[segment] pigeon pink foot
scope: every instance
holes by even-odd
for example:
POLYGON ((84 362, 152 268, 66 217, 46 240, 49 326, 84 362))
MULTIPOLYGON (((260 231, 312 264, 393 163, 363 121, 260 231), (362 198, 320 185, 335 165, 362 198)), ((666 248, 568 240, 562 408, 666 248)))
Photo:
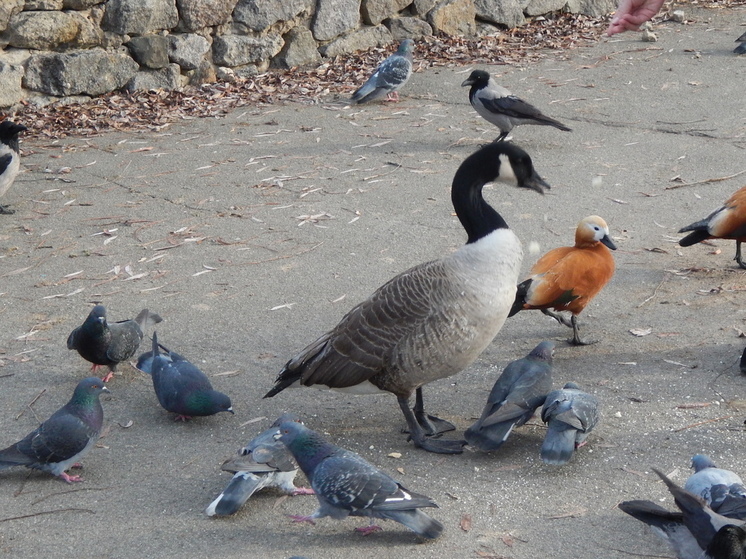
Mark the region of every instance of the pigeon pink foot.
POLYGON ((315 525, 315 522, 312 516, 308 515, 286 515, 290 518, 291 518, 294 523, 302 523, 306 522, 315 525))
POLYGON ((381 527, 377 525, 371 524, 371 525, 364 527, 359 527, 354 530, 357 532, 362 533, 362 535, 366 536, 379 531, 384 531, 381 527))
POLYGON ((391 102, 397 102, 401 99, 399 99, 399 95, 397 91, 392 91, 394 92, 390 92, 387 96, 387 100, 391 102))
POLYGON ((58 476, 67 483, 82 482, 83 482, 82 478, 81 477, 77 475, 73 476, 68 475, 66 472, 63 472, 58 476))
POLYGON ((293 496, 306 495, 314 495, 315 491, 311 488, 302 487, 298 487, 293 491, 291 495, 293 496))

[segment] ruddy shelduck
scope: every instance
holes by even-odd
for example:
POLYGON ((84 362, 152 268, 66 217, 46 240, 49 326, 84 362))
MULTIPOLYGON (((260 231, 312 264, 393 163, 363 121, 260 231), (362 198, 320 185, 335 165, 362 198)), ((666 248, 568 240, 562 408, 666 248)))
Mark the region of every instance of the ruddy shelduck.
POLYGON ((573 328, 573 337, 569 342, 574 345, 587 345, 596 341, 584 341, 580 337, 577 321, 577 317, 589 303, 611 279, 615 270, 614 260, 609 249, 616 251, 616 247, 610 238, 607 224, 601 217, 593 215, 585 218, 579 222, 575 235, 575 245, 571 247, 560 247, 550 251, 540 258, 532 268, 530 277, 518 285, 515 300, 509 316, 513 316, 521 310, 538 309, 565 325, 573 328), (549 310, 568 311, 572 314, 570 319, 549 310))
POLYGON ((733 194, 721 207, 702 220, 691 224, 678 231, 682 233, 692 231, 689 235, 679 240, 679 246, 686 247, 713 238, 736 240, 736 254, 734 258, 741 268, 746 269, 746 265, 741 256, 741 243, 746 241, 746 185, 733 194))

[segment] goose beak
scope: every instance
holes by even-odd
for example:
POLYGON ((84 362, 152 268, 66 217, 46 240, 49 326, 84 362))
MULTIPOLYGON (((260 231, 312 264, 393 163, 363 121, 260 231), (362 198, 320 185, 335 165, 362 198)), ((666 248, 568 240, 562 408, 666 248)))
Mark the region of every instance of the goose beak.
POLYGON ((616 246, 607 234, 601 240, 600 242, 612 250, 616 250, 617 248, 616 246))
POLYGON ((533 190, 543 195, 545 191, 551 189, 551 186, 534 171, 531 176, 522 182, 519 186, 533 190))

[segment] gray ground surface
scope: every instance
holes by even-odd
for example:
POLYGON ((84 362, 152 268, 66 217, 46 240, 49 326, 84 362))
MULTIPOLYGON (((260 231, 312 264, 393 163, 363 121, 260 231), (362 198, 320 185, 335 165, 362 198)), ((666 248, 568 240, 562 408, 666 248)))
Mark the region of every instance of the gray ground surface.
MULTIPOLYGON (((454 250, 465 238, 450 206, 449 185, 459 162, 498 132, 475 115, 460 84, 471 67, 415 73, 398 104, 350 107, 332 99, 320 106, 289 105, 239 110, 225 119, 188 121, 154 133, 115 133, 58 142, 25 141, 24 173, 6 199, 18 213, 0 218, 0 317, 0 417, 4 417, 1 445, 15 442, 66 401, 77 381, 87 375, 88 364, 64 346, 68 333, 84 319, 93 301, 103 301, 114 320, 133 317, 145 306, 166 317, 157 330, 162 342, 197 362, 233 400, 236 413, 176 424, 157 404, 149 378, 126 365, 109 384, 112 394, 104 398, 107 432, 84 462, 84 484, 68 486, 43 474, 16 469, 0 473, 0 554, 10 557, 286 557, 298 553, 312 558, 381 557, 617 558, 671 555, 652 533, 614 507, 621 500, 649 497, 673 505, 649 468, 657 466, 683 482, 691 455, 706 452, 721 465, 744 473, 746 379, 738 372, 746 277, 733 263, 734 243, 726 240, 681 250, 676 230, 707 215, 746 182, 746 176, 710 183, 746 170, 746 106, 743 101, 746 58, 731 54, 746 15, 742 10, 691 12, 694 23, 660 25, 657 43, 642 43, 633 33, 527 67, 492 67, 501 83, 575 129, 570 134, 543 127, 518 127, 513 135, 554 188, 547 197, 497 184, 485 193, 525 243, 537 242, 543 251, 572 242, 575 223, 588 214, 604 216, 617 243, 615 278, 580 317, 585 334, 603 341, 580 349, 564 344, 570 330, 534 311, 511 319, 481 358, 463 373, 425 388, 426 407, 465 429, 479 414, 494 380, 508 361, 521 357, 543 339, 556 340, 555 385, 574 380, 603 400, 604 422, 567 467, 549 468, 537 456, 545 429, 537 419, 517 431, 499 453, 438 456, 414 449, 399 432, 403 422, 394 397, 353 397, 304 388, 261 400, 284 363, 387 279, 410 266, 454 250), (432 513, 447 526, 442 539, 423 545, 405 527, 385 522, 385 531, 365 538, 351 531, 362 520, 322 520, 315 526, 293 524, 283 515, 311 513, 316 498, 258 495, 233 519, 211 520, 202 511, 230 478, 218 470, 221 462, 285 410, 294 410, 334 441, 358 452, 414 490, 432 496, 442 507, 432 513), (650 329, 649 336, 635 337, 630 329, 650 329)), ((539 256, 526 252, 525 272, 539 256)))

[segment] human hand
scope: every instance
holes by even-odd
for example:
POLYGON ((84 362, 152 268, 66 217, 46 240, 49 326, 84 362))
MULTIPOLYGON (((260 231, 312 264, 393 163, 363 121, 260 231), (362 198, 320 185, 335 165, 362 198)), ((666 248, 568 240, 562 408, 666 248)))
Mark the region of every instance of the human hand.
POLYGON ((659 11, 665 0, 620 0, 618 7, 606 32, 609 36, 629 30, 638 30, 643 23, 651 19, 659 11))

